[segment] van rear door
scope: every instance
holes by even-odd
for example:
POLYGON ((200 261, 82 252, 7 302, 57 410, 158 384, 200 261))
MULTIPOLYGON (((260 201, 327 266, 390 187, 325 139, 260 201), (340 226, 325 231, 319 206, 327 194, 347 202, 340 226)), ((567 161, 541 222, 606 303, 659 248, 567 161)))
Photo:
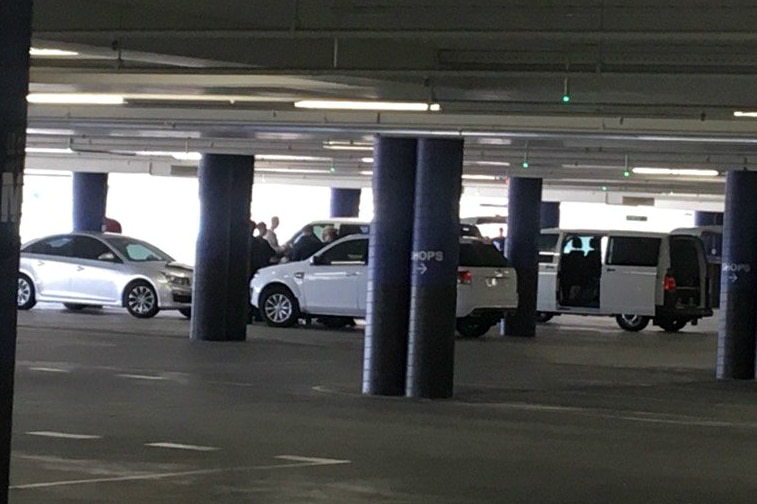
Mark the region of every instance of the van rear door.
POLYGON ((669 240, 669 261, 670 265, 666 272, 667 279, 664 283, 663 305, 666 309, 681 312, 704 310, 709 309, 707 262, 706 255, 702 241, 698 237, 683 235, 670 235, 669 240))
POLYGON ((630 236, 610 235, 601 277, 600 298, 600 313, 611 315, 628 314, 650 316, 655 316, 655 297, 658 273, 659 254, 662 240, 660 237, 630 236))

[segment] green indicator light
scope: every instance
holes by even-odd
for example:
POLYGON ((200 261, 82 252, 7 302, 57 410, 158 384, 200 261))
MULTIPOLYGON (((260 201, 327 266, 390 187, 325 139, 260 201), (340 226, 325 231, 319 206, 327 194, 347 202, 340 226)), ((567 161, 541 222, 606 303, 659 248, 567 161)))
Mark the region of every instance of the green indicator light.
POLYGON ((607 191, 608 187, 607 189, 607 186, 601 186, 601 190, 603 191, 607 191))
POLYGON ((630 171, 626 170, 625 170, 623 174, 624 177, 629 177, 631 175, 630 171))
POLYGON ((332 165, 329 169, 329 171, 333 173, 334 171, 335 173, 335 169, 332 165))
POLYGON ((522 167, 524 168, 528 168, 529 166, 529 165, 528 161, 523 161, 522 163, 522 167))
POLYGON ((564 103, 568 103, 571 101, 571 97, 567 94, 564 94, 562 97, 562 102, 564 103))

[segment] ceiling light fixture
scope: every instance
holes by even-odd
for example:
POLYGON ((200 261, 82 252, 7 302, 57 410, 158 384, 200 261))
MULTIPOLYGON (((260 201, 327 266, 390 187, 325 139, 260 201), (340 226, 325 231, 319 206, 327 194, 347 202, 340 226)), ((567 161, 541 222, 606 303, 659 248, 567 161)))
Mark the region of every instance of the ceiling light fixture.
POLYGON ((372 157, 364 157, 359 160, 363 163, 366 163, 370 164, 374 162, 374 158, 372 157))
POLYGON ((465 161, 464 164, 467 165, 490 166, 507 167, 511 166, 509 162, 499 161, 474 160, 472 161, 465 161))
POLYGON ((463 174, 461 179, 470 180, 487 180, 491 181, 498 180, 498 177, 493 175, 475 174, 463 174))
POLYGON ((757 112, 755 111, 746 112, 744 111, 736 111, 733 113, 734 117, 742 117, 757 118, 757 112))
POLYGON ((120 95, 100 93, 31 93, 27 95, 27 102, 35 104, 51 104, 74 105, 121 105, 125 103, 124 97, 120 95))
POLYGON ((73 154, 74 152, 71 148, 50 148, 30 147, 26 147, 24 151, 28 154, 73 154))
POLYGON ((276 161, 285 162, 289 161, 300 162, 315 161, 328 162, 332 162, 334 159, 327 157, 322 157, 298 155, 269 154, 268 154, 255 155, 255 161, 276 161))
POLYGON ((373 111, 397 111, 420 112, 437 112, 441 110, 441 106, 437 103, 415 102, 366 101, 350 100, 301 100, 294 103, 295 108, 334 110, 373 111))
POLYGON ((29 49, 29 54, 33 57, 70 57, 77 56, 80 54, 78 52, 74 51, 65 50, 49 48, 37 48, 33 47, 29 49))
POLYGON ((658 175, 681 176, 708 177, 715 177, 720 174, 718 170, 712 169, 686 169, 668 168, 646 167, 635 167, 631 170, 634 174, 645 175, 658 175))
POLYGON ((371 176, 373 175, 373 171, 371 170, 364 170, 359 172, 361 176, 362 175, 367 176, 371 176))
POLYGON ((355 151, 373 151, 373 145, 368 142, 337 141, 331 140, 323 143, 323 148, 330 150, 355 151))
POLYGON ((326 169, 299 169, 277 168, 256 168, 255 172, 273 173, 290 174, 327 174, 331 172, 326 169))

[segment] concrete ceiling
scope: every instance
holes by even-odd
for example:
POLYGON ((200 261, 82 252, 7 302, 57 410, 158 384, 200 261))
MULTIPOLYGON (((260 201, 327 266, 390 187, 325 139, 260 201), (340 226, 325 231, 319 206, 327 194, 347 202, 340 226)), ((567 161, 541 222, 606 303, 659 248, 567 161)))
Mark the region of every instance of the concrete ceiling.
MULTIPOLYGON (((79 56, 32 59, 31 91, 117 93, 128 99, 122 106, 72 106, 30 105, 30 146, 74 149, 71 166, 127 171, 136 151, 195 151, 300 156, 298 161, 261 161, 256 165, 284 178, 280 170, 298 170, 290 178, 332 183, 369 184, 370 151, 324 149, 329 142, 365 145, 375 133, 410 135, 459 135, 466 138, 466 175, 498 177, 493 181, 467 179, 470 184, 501 185, 506 176, 543 176, 548 187, 561 190, 595 190, 654 195, 674 193, 723 199, 724 178, 623 175, 626 167, 753 169, 757 164, 757 119, 734 117, 734 111, 757 111, 757 6, 753 1, 653 0, 490 1, 406 0, 294 0, 277 2, 254 0, 35 0, 34 46, 76 50, 79 56), (418 101, 441 104, 441 112, 389 113, 303 110, 294 107, 294 101, 314 98, 418 101), (560 102, 567 85, 572 102, 560 102)), ((31 166, 44 165, 50 159, 31 156, 31 166)))

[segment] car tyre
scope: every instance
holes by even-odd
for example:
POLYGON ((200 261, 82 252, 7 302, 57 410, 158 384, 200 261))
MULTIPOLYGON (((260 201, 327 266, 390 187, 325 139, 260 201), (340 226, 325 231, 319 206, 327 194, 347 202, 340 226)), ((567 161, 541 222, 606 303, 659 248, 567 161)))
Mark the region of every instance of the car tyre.
POLYGON ((536 322, 541 323, 545 323, 549 322, 553 317, 554 319, 554 315, 553 313, 545 312, 537 312, 536 315, 536 322))
POLYGON ((648 324, 650 319, 646 316, 631 314, 621 314, 616 316, 616 321, 619 326, 626 331, 637 332, 645 328, 648 324))
POLYGON ((20 273, 18 280, 17 303, 17 308, 20 310, 28 310, 32 308, 36 305, 36 293, 34 285, 31 279, 26 275, 20 273))
POLYGON ((128 285, 124 292, 124 304, 131 315, 137 318, 149 318, 153 317, 159 312, 158 299, 155 289, 146 281, 140 280, 128 285))
POLYGON ((282 285, 275 285, 266 288, 261 295, 261 299, 259 309, 261 315, 266 324, 273 327, 290 327, 296 325, 300 317, 299 304, 293 293, 286 287, 282 285))
POLYGON ((180 314, 187 318, 187 319, 191 319, 191 308, 182 308, 178 310, 180 314))
POLYGON ((688 320, 677 318, 671 318, 667 319, 663 319, 658 321, 658 325, 666 332, 676 332, 683 328, 687 324, 688 320))
POLYGON ((470 338, 477 338, 486 334, 493 325, 490 320, 479 317, 464 317, 456 319, 456 329, 463 337, 470 338))

